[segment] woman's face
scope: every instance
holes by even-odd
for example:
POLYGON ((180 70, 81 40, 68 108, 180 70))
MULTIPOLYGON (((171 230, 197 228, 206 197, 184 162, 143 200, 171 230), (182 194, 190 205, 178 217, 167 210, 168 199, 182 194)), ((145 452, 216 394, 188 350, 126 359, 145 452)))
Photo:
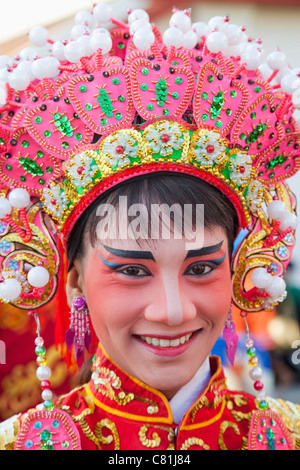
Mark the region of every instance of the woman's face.
POLYGON ((88 244, 85 255, 81 260, 75 260, 74 267, 69 275, 69 284, 85 296, 94 329, 101 343, 110 357, 121 369, 152 387, 161 391, 169 398, 192 378, 209 354, 223 327, 230 306, 231 296, 231 274, 227 238, 222 228, 216 227, 211 231, 204 230, 204 243, 200 250, 186 250, 186 239, 155 240, 151 245, 142 240, 106 240, 94 247, 88 244))

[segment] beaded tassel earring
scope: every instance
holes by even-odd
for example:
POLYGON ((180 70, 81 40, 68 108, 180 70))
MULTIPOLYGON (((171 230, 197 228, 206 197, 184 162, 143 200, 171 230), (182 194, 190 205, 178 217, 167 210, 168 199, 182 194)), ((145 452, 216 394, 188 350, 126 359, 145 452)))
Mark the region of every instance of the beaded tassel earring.
POLYGON ((75 360, 80 368, 84 361, 84 353, 85 347, 89 352, 91 345, 91 334, 89 324, 89 316, 88 309, 86 301, 84 297, 78 296, 73 300, 70 315, 70 327, 66 334, 65 338, 67 346, 69 351, 74 344, 74 352, 75 360))
POLYGON ((268 410, 269 405, 265 398, 265 394, 264 385, 262 381, 263 373, 262 369, 259 365, 259 360, 256 354, 256 349, 254 346, 254 340, 250 336, 249 328, 248 323, 246 318, 248 313, 242 312, 240 314, 244 320, 246 329, 246 336, 245 345, 247 349, 247 355, 249 358, 248 363, 250 367, 249 374, 250 378, 254 382, 253 386, 257 394, 257 397, 259 401, 258 407, 262 410, 268 410))
POLYGON ((51 369, 47 366, 46 353, 46 349, 44 345, 44 339, 40 335, 40 323, 39 318, 37 313, 33 313, 37 328, 36 330, 37 336, 35 340, 35 352, 37 356, 36 363, 37 361, 38 367, 36 373, 37 378, 40 380, 41 384, 42 393, 41 394, 44 401, 43 405, 45 410, 52 410, 54 407, 53 397, 53 393, 50 388, 51 384, 49 380, 51 376, 51 369))
POLYGON ((236 327, 232 317, 232 306, 230 306, 230 307, 223 331, 223 335, 226 345, 226 350, 228 358, 231 364, 232 365, 233 365, 238 344, 238 336, 236 332, 236 327))

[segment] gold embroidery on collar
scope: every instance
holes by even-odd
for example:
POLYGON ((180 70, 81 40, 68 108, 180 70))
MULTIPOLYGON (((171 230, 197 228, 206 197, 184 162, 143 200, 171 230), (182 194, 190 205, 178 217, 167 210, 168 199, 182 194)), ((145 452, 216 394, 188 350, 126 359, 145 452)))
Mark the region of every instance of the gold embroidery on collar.
MULTIPOLYGON (((218 443, 221 450, 229 450, 226 446, 224 440, 224 435, 226 431, 228 428, 232 428, 234 432, 236 435, 240 435, 240 431, 236 423, 231 422, 227 421, 223 421, 221 424, 220 429, 218 443)), ((246 437, 242 437, 242 445, 240 449, 238 450, 244 450, 248 448, 248 440, 246 437)))
POLYGON ((174 440, 175 434, 174 429, 169 427, 144 424, 140 429, 139 431, 139 435, 140 441, 142 445, 148 448, 154 448, 159 446, 161 442, 161 438, 157 432, 153 431, 151 438, 147 437, 147 433, 150 427, 156 429, 162 430, 168 432, 168 440, 172 443, 174 440))
POLYGON ((182 445, 180 449, 181 450, 187 450, 191 447, 194 446, 198 446, 204 449, 205 450, 210 450, 209 444, 208 446, 206 443, 205 445, 203 440, 195 437, 190 437, 192 438, 188 438, 182 445))

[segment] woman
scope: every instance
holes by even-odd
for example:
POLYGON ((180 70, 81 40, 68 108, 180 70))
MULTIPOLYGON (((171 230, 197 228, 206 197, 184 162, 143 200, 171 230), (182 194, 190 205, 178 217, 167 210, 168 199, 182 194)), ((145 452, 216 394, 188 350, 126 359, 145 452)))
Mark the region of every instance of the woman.
POLYGON ((16 242, 15 250, 24 263, 22 272, 9 273, 0 287, 1 298, 26 309, 39 308, 54 295, 58 283, 58 300, 62 299, 62 288, 66 287, 70 319, 60 301, 57 322, 58 342, 65 339, 79 365, 83 363, 86 349, 94 353, 91 379, 66 395, 54 400, 37 313, 36 353, 44 403, 31 412, 12 419, 2 426, 0 441, 3 448, 28 449, 208 449, 299 449, 299 406, 264 397, 262 374, 250 334, 246 342, 251 377, 258 396, 228 390, 220 359, 208 356, 223 329, 229 360, 233 363, 238 340, 231 314, 231 301, 239 307, 243 314, 271 308, 286 297, 283 277, 294 243, 295 201, 284 180, 298 169, 298 133, 291 112, 291 95, 278 96, 249 63, 249 69, 236 58, 214 50, 213 31, 195 49, 167 47, 169 35, 163 40, 154 28, 157 38, 146 52, 137 49, 138 36, 130 43, 127 29, 122 24, 111 36, 116 39, 115 50, 126 41, 127 55, 102 59, 106 38, 92 57, 82 59, 76 67, 61 65, 62 75, 55 80, 43 79, 13 122, 25 125, 25 132, 13 133, 12 148, 7 141, 6 170, 24 171, 18 181, 19 189, 5 190, 0 206, 10 239, 22 244, 22 257, 16 242), (45 213, 54 221, 55 229, 62 233, 62 245, 55 246, 53 229, 45 213), (65 280, 62 266, 65 249, 68 257, 68 274, 65 280), (28 171, 40 176, 44 178, 28 180, 28 171), (41 207, 35 198, 42 193, 41 207), (58 265, 62 273, 57 281, 58 265))

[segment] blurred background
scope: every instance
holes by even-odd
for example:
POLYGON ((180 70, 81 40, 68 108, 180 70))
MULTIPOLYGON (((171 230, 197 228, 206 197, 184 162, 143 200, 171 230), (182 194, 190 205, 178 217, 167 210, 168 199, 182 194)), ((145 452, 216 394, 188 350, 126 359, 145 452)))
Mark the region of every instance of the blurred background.
MULTIPOLYGON (((151 21, 163 31, 169 27, 169 21, 173 7, 182 10, 191 8, 192 22, 201 21, 208 22, 211 17, 229 15, 232 23, 246 27, 248 33, 254 40, 261 39, 263 49, 266 55, 278 47, 286 54, 289 64, 293 67, 300 67, 300 0, 245 0, 209 2, 188 0, 111 0, 115 18, 126 21, 128 9, 142 8, 148 11, 151 21)), ((276 312, 263 314, 251 314, 248 318, 249 326, 258 346, 260 359, 264 366, 266 391, 273 397, 280 397, 300 404, 300 241, 298 224, 297 234, 298 240, 286 280, 289 295, 276 312)), ((36 367, 34 349, 35 327, 31 318, 25 313, 6 305, 0 307, 0 340, 5 343, 6 353, 5 363, 0 363, 0 421, 14 414, 27 409, 40 401, 40 387, 35 375, 36 367)), ((71 31, 75 15, 80 10, 92 11, 94 2, 86 0, 52 0, 48 2, 37 0, 11 0, 0 3, 0 54, 15 57, 21 49, 30 46, 27 35, 28 31, 35 26, 43 26, 47 28, 51 39, 65 39, 65 31, 71 31)), ((48 363, 53 370, 52 381, 52 389, 58 395, 69 390, 77 380, 72 369, 68 369, 54 345, 54 322, 53 313, 55 309, 53 303, 45 308, 41 319, 42 331, 48 353, 48 363)), ((226 362, 222 339, 216 346, 215 351, 221 355, 225 366, 228 370, 229 380, 232 387, 240 387, 252 393, 253 389, 249 384, 247 362, 242 338, 245 331, 244 325, 237 312, 235 312, 236 320, 241 337, 235 368, 229 368, 226 362)), ((300 173, 290 179, 290 186, 300 202, 300 173)))

